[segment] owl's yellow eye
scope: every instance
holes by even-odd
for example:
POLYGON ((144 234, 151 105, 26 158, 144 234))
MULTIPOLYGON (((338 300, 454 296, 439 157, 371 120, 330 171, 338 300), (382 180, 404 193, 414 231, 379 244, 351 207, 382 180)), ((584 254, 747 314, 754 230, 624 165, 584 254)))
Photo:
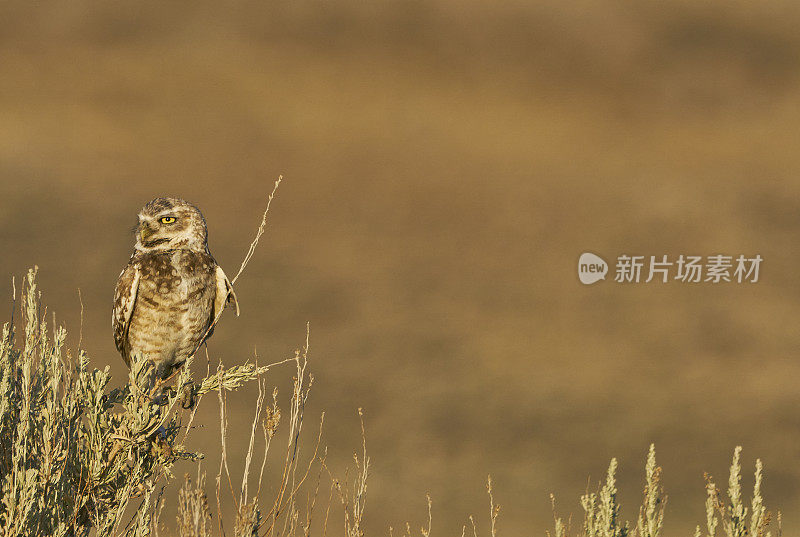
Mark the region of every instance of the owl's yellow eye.
POLYGON ((160 217, 160 222, 164 224, 170 224, 175 222, 177 218, 173 217, 162 217, 161 219, 160 217))

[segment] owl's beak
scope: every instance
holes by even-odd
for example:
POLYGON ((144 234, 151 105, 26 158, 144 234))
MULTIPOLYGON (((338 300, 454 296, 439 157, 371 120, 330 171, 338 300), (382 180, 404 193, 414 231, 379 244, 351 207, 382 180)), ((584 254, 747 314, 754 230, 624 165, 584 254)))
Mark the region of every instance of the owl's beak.
POLYGON ((149 226, 145 225, 140 230, 140 234, 141 242, 144 243, 146 242, 148 238, 154 234, 154 232, 149 226))

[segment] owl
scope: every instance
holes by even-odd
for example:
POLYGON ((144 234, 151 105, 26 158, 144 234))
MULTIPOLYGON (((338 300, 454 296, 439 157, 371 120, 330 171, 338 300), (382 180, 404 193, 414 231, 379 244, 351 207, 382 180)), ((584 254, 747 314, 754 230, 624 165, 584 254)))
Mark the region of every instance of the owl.
POLYGON ((175 198, 156 198, 145 205, 138 216, 134 250, 127 265, 120 274, 115 290, 112 320, 115 344, 129 368, 133 361, 150 360, 154 366, 150 380, 167 378, 174 369, 185 362, 213 332, 215 320, 226 305, 232 303, 239 316, 239 306, 230 281, 210 253, 207 242, 207 229, 205 220, 197 207, 183 200, 175 198))

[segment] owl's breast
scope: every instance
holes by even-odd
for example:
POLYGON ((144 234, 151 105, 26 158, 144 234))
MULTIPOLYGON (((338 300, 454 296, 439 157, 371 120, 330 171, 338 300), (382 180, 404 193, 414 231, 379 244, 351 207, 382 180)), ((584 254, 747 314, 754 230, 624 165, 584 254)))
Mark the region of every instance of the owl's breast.
POLYGON ((208 327, 212 313, 215 294, 215 262, 209 255, 185 250, 178 250, 142 257, 141 262, 141 275, 136 305, 131 324, 130 341, 134 351, 137 347, 143 353, 171 362, 181 362, 199 345, 208 327))
POLYGON ((169 308, 174 311, 180 311, 182 307, 197 305, 198 300, 202 302, 204 289, 212 282, 211 273, 203 263, 179 251, 149 256, 142 260, 139 299, 144 301, 146 305, 169 308))

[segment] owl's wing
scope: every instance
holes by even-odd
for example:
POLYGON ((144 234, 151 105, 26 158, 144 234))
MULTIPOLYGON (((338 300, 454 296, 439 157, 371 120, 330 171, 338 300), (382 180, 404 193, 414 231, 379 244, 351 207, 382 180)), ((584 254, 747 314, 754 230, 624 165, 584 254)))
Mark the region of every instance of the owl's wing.
POLYGON ((238 317, 240 313, 237 299, 231 283, 228 279, 223 270, 219 265, 217 265, 215 277, 216 279, 216 294, 214 302, 214 320, 216 318, 226 305, 232 302, 234 304, 237 317, 238 317))
POLYGON ((126 363, 130 367, 128 352, 127 339, 130 322, 136 301, 141 273, 139 269, 138 263, 131 261, 121 273, 116 286, 112 319, 116 347, 121 354, 126 363))

